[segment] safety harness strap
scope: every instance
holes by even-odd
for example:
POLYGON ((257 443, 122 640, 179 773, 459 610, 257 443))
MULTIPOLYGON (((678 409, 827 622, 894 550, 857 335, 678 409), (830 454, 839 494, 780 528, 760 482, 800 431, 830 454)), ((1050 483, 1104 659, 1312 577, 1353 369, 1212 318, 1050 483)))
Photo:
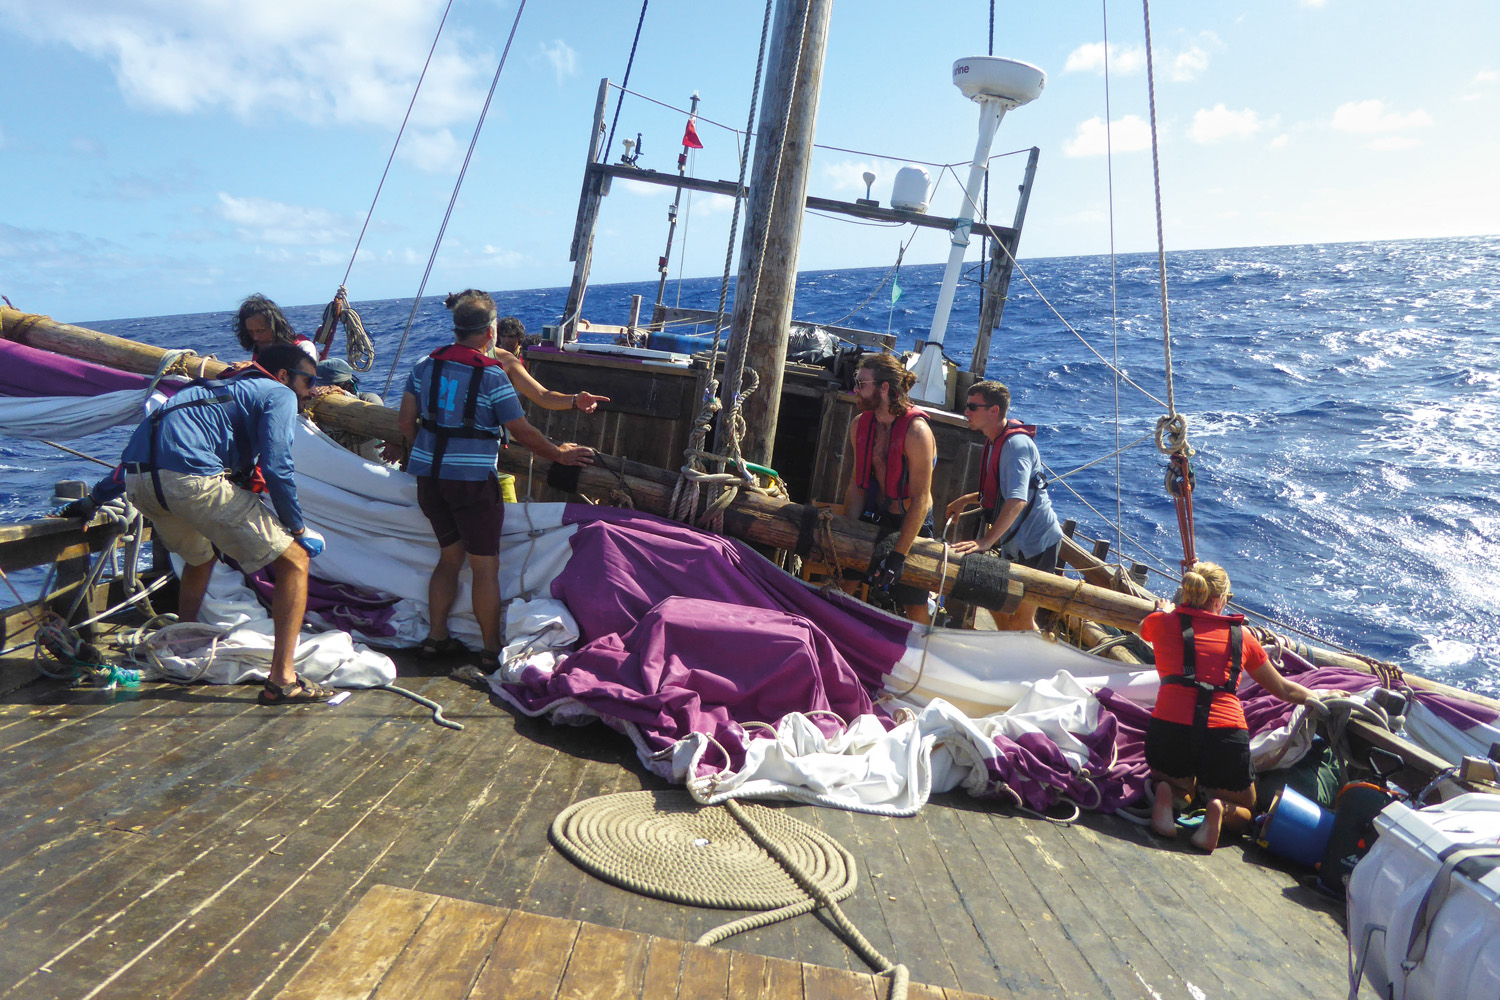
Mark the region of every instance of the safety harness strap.
POLYGON ((151 416, 151 425, 148 444, 148 463, 154 491, 158 502, 163 511, 169 510, 164 494, 159 474, 159 439, 162 419, 169 413, 197 406, 212 405, 229 405, 234 401, 233 396, 223 389, 224 383, 204 381, 198 384, 210 390, 214 394, 174 404, 168 403, 158 408, 151 416))

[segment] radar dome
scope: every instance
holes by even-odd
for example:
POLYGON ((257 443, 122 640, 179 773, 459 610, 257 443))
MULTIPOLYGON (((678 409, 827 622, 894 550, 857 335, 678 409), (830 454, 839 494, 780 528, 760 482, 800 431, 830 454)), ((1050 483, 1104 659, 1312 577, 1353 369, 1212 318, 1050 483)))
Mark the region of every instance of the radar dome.
POLYGON ((966 97, 975 100, 993 98, 1015 107, 1029 103, 1039 96, 1045 84, 1045 74, 1040 68, 1021 61, 991 56, 975 56, 957 60, 953 66, 953 82, 966 97))

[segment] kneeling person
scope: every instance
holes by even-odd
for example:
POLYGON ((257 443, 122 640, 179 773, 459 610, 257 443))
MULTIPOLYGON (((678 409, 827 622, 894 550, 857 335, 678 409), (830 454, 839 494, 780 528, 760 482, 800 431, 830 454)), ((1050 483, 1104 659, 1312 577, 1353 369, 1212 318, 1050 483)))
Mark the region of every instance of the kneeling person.
POLYGON ((316 378, 314 361, 298 346, 279 342, 260 350, 255 364, 224 380, 200 380, 179 391, 138 426, 122 454, 125 493, 150 520, 160 540, 185 561, 180 587, 179 616, 182 621, 196 621, 215 563, 215 548, 234 559, 247 574, 271 565, 276 576, 273 603, 274 643, 270 673, 259 699, 263 705, 326 700, 336 692, 296 676, 293 663, 306 605, 309 558, 323 551, 323 537, 305 526, 297 496, 291 452, 292 437, 299 406, 316 378), (274 516, 254 493, 232 480, 249 478, 258 465, 275 511, 274 516))
POLYGON ((567 465, 590 465, 594 450, 577 444, 554 444, 525 419, 519 399, 500 362, 488 354, 496 338, 496 309, 488 294, 469 293, 452 302, 455 341, 416 364, 406 383, 397 419, 411 452, 407 470, 418 477, 418 505, 431 524, 441 551, 429 582, 430 633, 420 648, 425 657, 463 652, 464 646, 448 634, 448 618, 458 590, 460 572, 467 559, 473 576, 472 604, 485 643, 480 664, 489 671, 497 670, 500 645, 499 541, 504 518, 495 466, 501 444, 510 437, 544 459, 567 465))

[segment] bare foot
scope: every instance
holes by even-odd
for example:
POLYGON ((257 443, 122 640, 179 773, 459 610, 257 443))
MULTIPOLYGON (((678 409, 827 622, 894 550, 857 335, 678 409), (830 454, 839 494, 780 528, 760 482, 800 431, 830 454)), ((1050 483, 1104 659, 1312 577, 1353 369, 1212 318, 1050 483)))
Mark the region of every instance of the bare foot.
POLYGON ((1206 853, 1211 853, 1218 845, 1224 814, 1224 803, 1218 799, 1213 799, 1207 805, 1203 821, 1199 829, 1191 838, 1192 846, 1206 853))
POLYGON ((1156 784, 1151 827, 1154 833, 1163 838, 1176 838, 1176 826, 1173 808, 1173 790, 1167 782, 1161 781, 1156 784))

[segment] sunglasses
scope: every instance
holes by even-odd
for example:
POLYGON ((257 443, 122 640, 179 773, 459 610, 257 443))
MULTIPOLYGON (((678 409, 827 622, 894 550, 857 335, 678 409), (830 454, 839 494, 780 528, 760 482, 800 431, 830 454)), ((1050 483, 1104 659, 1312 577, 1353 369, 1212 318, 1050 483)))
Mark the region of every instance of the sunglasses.
POLYGON ((978 403, 970 402, 965 405, 966 412, 972 412, 977 410, 984 409, 996 404, 978 403))

